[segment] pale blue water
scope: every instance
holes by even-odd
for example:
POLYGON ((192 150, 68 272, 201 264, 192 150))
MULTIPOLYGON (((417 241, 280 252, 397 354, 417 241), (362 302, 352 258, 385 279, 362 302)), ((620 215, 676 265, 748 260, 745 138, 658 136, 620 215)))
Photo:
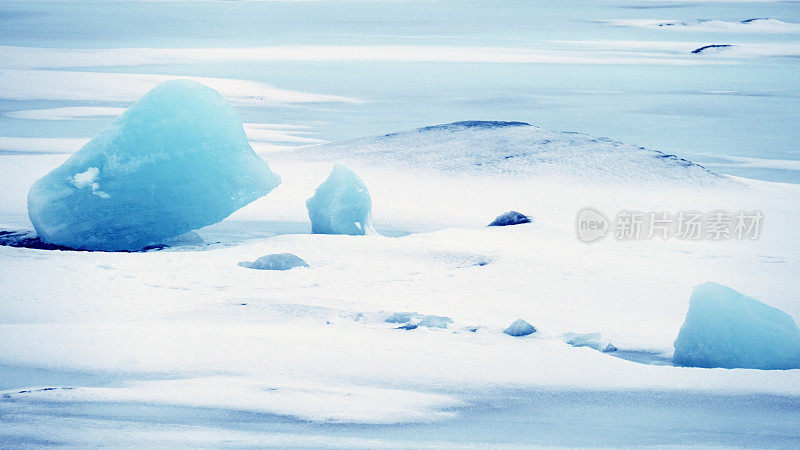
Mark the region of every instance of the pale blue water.
MULTIPOLYGON (((264 81, 281 88, 367 99, 364 104, 313 104, 240 109, 246 121, 311 125, 321 139, 333 141, 461 120, 520 120, 554 130, 579 131, 665 151, 702 163, 724 163, 712 166, 717 171, 769 180, 800 182, 800 170, 738 167, 714 156, 738 156, 798 161, 800 155, 798 118, 800 111, 800 57, 738 59, 737 64, 708 66, 448 63, 442 62, 240 62, 152 65, 133 67, 77 67, 73 70, 133 72, 224 77, 264 81)), ((800 23, 798 2, 754 3, 668 3, 627 1, 560 2, 524 1, 300 2, 3 2, 0 6, 0 45, 58 48, 174 47, 240 47, 286 45, 375 45, 543 47, 556 40, 634 40, 647 41, 798 43, 799 34, 748 34, 677 32, 608 26, 592 20, 634 18, 687 20, 710 19, 733 21, 764 17, 800 23)), ((98 132, 110 119, 58 121, 20 120, 0 116, 0 136, 33 137, 85 137, 98 132)), ((0 99, 0 112, 58 106, 73 106, 72 102, 10 101, 0 99)))

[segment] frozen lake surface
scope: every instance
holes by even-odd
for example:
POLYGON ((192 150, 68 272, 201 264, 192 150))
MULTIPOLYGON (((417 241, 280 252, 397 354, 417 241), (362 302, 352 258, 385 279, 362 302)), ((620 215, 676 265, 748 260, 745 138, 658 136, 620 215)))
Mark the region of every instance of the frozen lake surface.
POLYGON ((141 73, 259 81, 290 92, 266 92, 257 86, 228 83, 236 93, 250 100, 237 104, 246 122, 280 124, 284 132, 258 138, 269 143, 262 148, 313 143, 315 139, 329 142, 463 120, 518 120, 553 130, 585 132, 678 155, 725 173, 775 181, 800 182, 797 116, 800 111, 799 8, 792 2, 692 2, 616 1, 584 2, 510 1, 455 1, 175 2, 3 2, 0 11, 0 101, 0 152, 71 151, 70 141, 32 141, 28 138, 89 139, 108 123, 111 117, 82 116, 53 121, 53 107, 124 107, 137 97, 102 86, 126 84, 130 90, 147 80, 141 73), (730 49, 692 54, 691 50, 717 44, 735 44, 730 49), (120 74, 78 76, 75 71, 120 74), (35 116, 14 111, 47 110, 35 116))

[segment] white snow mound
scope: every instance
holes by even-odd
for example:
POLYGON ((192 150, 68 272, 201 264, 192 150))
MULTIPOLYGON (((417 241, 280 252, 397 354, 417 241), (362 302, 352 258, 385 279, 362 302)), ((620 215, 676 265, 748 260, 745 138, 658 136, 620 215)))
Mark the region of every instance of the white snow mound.
POLYGON ((512 176, 568 176, 594 181, 625 182, 635 183, 677 180, 693 184, 710 184, 730 181, 690 161, 658 151, 621 143, 610 139, 572 132, 551 132, 523 122, 467 121, 427 127, 384 135, 304 148, 297 154, 305 158, 318 158, 326 160, 357 160, 372 164, 428 169, 454 173, 497 174, 512 176))

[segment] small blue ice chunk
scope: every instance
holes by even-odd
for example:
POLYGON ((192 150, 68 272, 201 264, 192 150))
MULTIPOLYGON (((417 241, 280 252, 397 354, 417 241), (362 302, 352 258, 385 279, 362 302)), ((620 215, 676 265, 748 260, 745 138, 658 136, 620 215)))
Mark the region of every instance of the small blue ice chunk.
POLYGON ((407 323, 395 329, 412 330, 418 328, 418 325, 413 323, 407 323))
POLYGON ((280 183, 280 179, 250 147, 237 111, 215 90, 190 80, 171 80, 154 88, 61 165, 34 183, 28 194, 28 214, 40 239, 47 243, 77 249, 108 251, 133 251, 164 243, 186 232, 219 222, 238 209, 267 194, 280 183))
POLYGON ((317 188, 314 196, 307 200, 306 204, 312 225, 312 233, 319 234, 364 235, 374 233, 371 210, 372 202, 367 188, 360 178, 350 169, 342 163, 336 163, 329 177, 317 188))
POLYGON ((536 328, 524 320, 519 319, 514 322, 505 330, 503 332, 511 336, 518 337, 529 335, 534 333, 538 330, 536 328))
POLYGON ((608 343, 601 351, 601 352, 606 353, 614 352, 618 350, 612 343, 608 343))
POLYGON ((422 317, 422 318, 418 325, 421 326, 431 328, 447 328, 449 323, 454 323, 452 319, 448 317, 431 315, 427 315, 422 317))
POLYGON ((302 259, 290 253, 283 253, 279 254, 271 254, 263 256, 252 262, 240 262, 239 265, 244 267, 261 270, 288 270, 297 267, 309 267, 309 265, 302 259))
POLYGON ((674 344, 673 364, 684 366, 712 368, 792 369, 800 367, 800 331, 791 316, 776 308, 767 305, 727 287, 711 282, 694 287, 685 321, 674 344))
POLYGON ((530 218, 523 214, 516 211, 509 211, 498 216, 487 226, 505 226, 529 223, 531 222, 530 218))

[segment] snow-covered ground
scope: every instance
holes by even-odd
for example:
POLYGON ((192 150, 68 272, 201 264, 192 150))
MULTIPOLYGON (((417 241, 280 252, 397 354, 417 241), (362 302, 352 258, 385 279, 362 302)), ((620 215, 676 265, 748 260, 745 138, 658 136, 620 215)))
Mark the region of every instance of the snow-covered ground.
MULTIPOLYGON (((403 237, 310 235, 306 223, 285 234, 287 225, 306 222, 305 200, 332 167, 328 160, 339 145, 271 155, 269 165, 286 180, 276 191, 246 207, 221 224, 197 231, 208 243, 141 253, 64 252, 1 247, 3 299, 0 351, 4 365, 103 375, 112 383, 82 383, 56 377, 44 384, 5 384, 5 433, 70 442, 91 443, 64 430, 40 436, 21 425, 42 421, 43 416, 71 417, 83 409, 75 405, 119 405, 112 416, 140 404, 285 416, 317 422, 380 424, 441 421, 456 429, 480 409, 504 396, 585 393, 589 397, 619 395, 640 403, 640 396, 664 396, 677 405, 663 414, 684 414, 683 399, 702 394, 717 403, 731 395, 788 408, 787 420, 797 420, 800 372, 679 368, 667 365, 693 286, 708 280, 724 283, 800 318, 797 300, 800 244, 797 234, 800 187, 707 175, 700 182, 685 166, 665 164, 652 155, 652 172, 628 183, 564 175, 539 177, 502 173, 475 174, 470 165, 462 173, 367 162, 370 146, 352 146, 337 158, 347 161, 371 189, 376 227, 403 237), (758 241, 607 240, 587 245, 576 238, 575 215, 588 204, 612 216, 618 210, 761 210, 766 220, 758 241), (400 330, 383 320, 397 311, 452 317, 447 329, 400 330), (301 256, 311 267, 276 272, 247 269, 237 263, 284 251, 301 256), (632 359, 656 361, 648 365, 562 342, 562 333, 599 333, 632 359), (530 213, 534 223, 509 227, 484 227, 499 213, 510 208, 530 213), (501 331, 520 317, 537 326, 539 333, 521 338, 508 337, 501 331), (240 229, 259 230, 262 236, 241 234, 240 229), (500 397, 485 398, 497 389, 500 397)), ((4 156, 17 164, 3 165, 4 227, 25 226, 24 187, 64 159, 62 155, 4 156)), ((473 143, 504 161, 505 128, 484 130, 473 143)), ((477 442, 532 443, 519 435, 538 420, 517 403, 524 424, 505 437, 472 435, 477 442)), ((781 419, 770 422, 775 437, 751 436, 755 443, 788 444, 799 438, 781 419)), ((599 153, 596 163, 587 157, 586 167, 615 167, 623 171, 629 155, 599 153)), ((729 435, 698 433, 682 443, 730 444, 729 435)), ((102 432, 104 412, 92 412, 85 427, 102 432)), ((629 440, 589 440, 585 443, 652 443, 645 433, 629 440)), ((743 419, 722 411, 712 412, 729 427, 743 419)), ((178 439, 174 427, 166 426, 165 439, 178 439)), ((301 435, 323 432, 308 424, 301 435)), ((146 442, 134 433, 123 442, 146 442)), ((252 434, 232 437, 246 445, 252 434)), ((551 443, 570 445, 566 437, 551 443)))
POLYGON ((196 231, 206 241, 135 253, 53 251, 0 246, 0 447, 52 445, 146 447, 153 446, 436 447, 674 445, 793 447, 800 445, 800 369, 777 371, 673 367, 668 362, 694 286, 712 280, 781 309, 800 322, 800 184, 759 181, 752 178, 798 182, 796 5, 723 3, 647 2, 559 5, 510 2, 494 7, 446 2, 112 2, 107 4, 10 2, 0 7, 0 166, 0 230, 30 230, 25 200, 31 183, 58 165, 148 89, 166 79, 189 76, 219 90, 241 112, 251 144, 284 183, 220 223, 196 231), (765 219, 758 240, 604 239, 587 245, 577 237, 576 216, 588 206, 612 218, 621 211, 759 211, 765 219), (305 203, 337 161, 348 163, 370 190, 376 236, 311 235, 305 203), (238 265, 271 253, 293 253, 310 265, 285 271, 254 270, 238 265), (420 326, 409 331, 385 320, 399 311, 451 318, 446 328, 420 326), (619 350, 608 353, 564 343, 564 333, 598 333, 619 350), (531 216, 533 223, 507 227, 486 227, 497 215, 511 209, 531 216), (486 124, 420 128, 475 118, 529 122, 535 126, 486 124), (533 324, 539 331, 520 338, 502 333, 517 318, 533 324), (148 17, 177 17, 190 6, 195 19, 170 28, 148 17), (737 43, 714 54, 690 53, 703 45, 737 43), (107 7, 109 23, 87 19, 107 7), (358 20, 333 19, 334 13, 354 15, 358 20), (681 24, 660 28, 645 20, 681 24), (740 22, 764 15, 772 22, 740 22))

